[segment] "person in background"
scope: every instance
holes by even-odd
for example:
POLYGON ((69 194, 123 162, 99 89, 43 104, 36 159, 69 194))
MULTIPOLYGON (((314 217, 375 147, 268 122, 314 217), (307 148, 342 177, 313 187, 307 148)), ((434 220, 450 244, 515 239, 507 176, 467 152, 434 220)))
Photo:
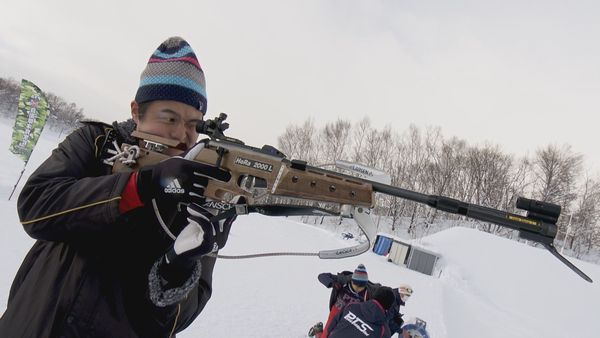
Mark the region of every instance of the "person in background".
POLYGON ((325 327, 323 327, 323 323, 319 322, 309 329, 308 336, 319 338, 322 333, 326 328, 331 319, 342 309, 349 304, 366 301, 370 296, 372 292, 378 285, 369 282, 367 270, 363 264, 359 264, 354 272, 348 271, 343 271, 337 274, 327 273, 323 273, 319 274, 318 279, 325 287, 332 289, 330 297, 329 306, 330 311, 328 317, 325 327))
POLYGON ((394 302, 394 294, 391 288, 383 286, 377 289, 370 300, 360 303, 353 303, 346 306, 334 316, 328 324, 321 338, 361 338, 366 336, 370 337, 387 338, 391 337, 391 335, 386 314, 394 302))
POLYGON ((394 296, 394 301, 389 310, 387 311, 386 316, 388 320, 388 323, 391 334, 398 333, 399 337, 402 337, 402 327, 404 323, 403 315, 400 311, 400 306, 405 306, 407 299, 413 294, 413 290, 411 286, 407 284, 403 284, 396 288, 392 289, 394 296))

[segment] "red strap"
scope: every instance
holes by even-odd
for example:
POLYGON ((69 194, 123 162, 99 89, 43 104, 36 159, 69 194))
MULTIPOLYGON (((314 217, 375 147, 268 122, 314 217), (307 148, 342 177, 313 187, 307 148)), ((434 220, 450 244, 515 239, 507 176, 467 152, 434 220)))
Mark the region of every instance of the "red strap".
POLYGON ((119 203, 119 210, 121 214, 125 213, 133 209, 143 206, 143 204, 140 199, 137 190, 137 183, 136 185, 137 177, 137 172, 133 172, 130 177, 122 193, 120 202, 119 203))

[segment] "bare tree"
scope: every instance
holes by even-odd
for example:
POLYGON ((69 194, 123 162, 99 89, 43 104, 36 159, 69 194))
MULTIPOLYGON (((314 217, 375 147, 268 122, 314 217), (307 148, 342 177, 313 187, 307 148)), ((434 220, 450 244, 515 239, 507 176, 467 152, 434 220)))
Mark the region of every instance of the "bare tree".
POLYGON ((562 205, 564 209, 568 209, 571 203, 576 197, 576 179, 581 172, 583 159, 582 155, 574 153, 570 145, 564 145, 561 147, 554 145, 550 145, 546 147, 538 150, 533 161, 533 170, 535 177, 536 191, 538 198, 544 201, 562 205))
POLYGON ((346 120, 339 119, 335 122, 326 124, 321 133, 321 137, 319 140, 319 147, 321 150, 320 160, 326 163, 332 163, 336 160, 346 159, 346 154, 348 151, 349 139, 351 127, 351 123, 346 120))
POLYGON ((315 163, 318 162, 318 157, 315 140, 316 135, 316 131, 313 120, 309 118, 305 121, 301 127, 291 125, 287 127, 283 135, 278 137, 278 146, 284 154, 290 158, 300 159, 305 160, 311 163, 315 163))
POLYGON ((53 129, 69 130, 75 128, 80 120, 84 118, 83 109, 79 107, 74 103, 68 103, 62 98, 52 93, 45 93, 49 106, 50 118, 48 122, 53 129))
POLYGON ((575 251, 580 258, 582 254, 588 254, 592 248, 600 243, 600 181, 587 177, 582 185, 580 194, 576 208, 573 214, 573 219, 570 226, 570 237, 565 239, 569 244, 569 249, 575 247, 575 251))
MULTIPOLYGON (((393 165, 390 171, 392 185, 398 186, 406 189, 423 191, 422 187, 424 170, 427 165, 427 155, 425 150, 423 137, 421 132, 415 125, 410 125, 408 131, 404 133, 397 143, 395 154, 390 154, 393 160, 393 165)), ((406 216, 410 217, 412 225, 417 217, 420 206, 418 203, 396 198, 391 199, 389 214, 392 216, 392 229, 393 231, 401 216, 406 216)))
MULTIPOLYGON (((379 131, 373 128, 369 128, 369 129, 365 136, 365 141, 363 148, 362 160, 360 163, 382 170, 389 158, 387 155, 393 146, 393 140, 391 130, 388 126, 385 130, 379 131)), ((389 164, 387 164, 388 168, 389 164)))
POLYGON ((350 152, 351 160, 360 163, 364 163, 364 156, 367 140, 367 136, 371 131, 370 118, 366 117, 360 121, 353 130, 352 148, 350 152))
POLYGON ((513 160, 513 165, 510 174, 510 180, 505 188, 505 192, 506 198, 503 205, 500 205, 502 209, 512 212, 516 209, 516 201, 518 197, 523 196, 532 195, 533 189, 533 180, 530 173, 532 165, 531 161, 526 157, 521 157, 523 158, 513 160))
MULTIPOLYGON (((426 145, 429 157, 429 165, 425 171, 430 193, 436 195, 454 197, 456 190, 456 182, 454 179, 459 171, 462 162, 464 162, 466 154, 466 142, 455 137, 448 140, 444 140, 441 135, 441 130, 432 135, 432 138, 426 141, 426 145)), ((429 218, 429 222, 433 222, 438 214, 437 210, 428 210, 430 213, 429 218)))
POLYGON ((8 79, 0 78, 0 112, 2 113, 2 117, 7 118, 14 118, 17 113, 17 108, 19 97, 20 88, 20 84, 13 79, 8 79))
MULTIPOLYGON (((498 146, 486 145, 480 148, 474 147, 469 148, 467 152, 465 164, 466 175, 469 189, 467 195, 467 201, 476 204, 496 208, 500 207, 508 197, 506 193, 506 188, 511 180, 512 157, 503 153, 498 146)), ((495 224, 486 223, 480 228, 487 232, 495 233, 503 229, 495 224)))

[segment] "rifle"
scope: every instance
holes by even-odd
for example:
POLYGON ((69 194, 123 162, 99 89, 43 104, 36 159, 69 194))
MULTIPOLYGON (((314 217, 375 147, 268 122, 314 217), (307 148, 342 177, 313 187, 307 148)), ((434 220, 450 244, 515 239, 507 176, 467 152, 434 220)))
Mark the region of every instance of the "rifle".
MULTIPOLYGON (((374 206, 374 193, 380 193, 420 203, 447 212, 498 225, 519 231, 520 237, 540 244, 586 281, 593 282, 589 277, 559 253, 553 244, 557 231, 557 223, 562 208, 555 204, 519 197, 515 206, 527 212, 525 216, 464 202, 456 199, 435 195, 428 195, 386 184, 312 166, 301 160, 289 159, 277 149, 268 145, 258 148, 246 145, 238 139, 227 137, 223 133, 230 125, 225 122, 227 115, 223 113, 213 119, 198 122, 196 129, 201 134, 207 135, 209 139, 201 141, 206 144, 194 160, 213 165, 229 172, 232 178, 227 182, 210 180, 203 194, 209 199, 218 203, 224 212, 214 217, 214 221, 234 215, 242 215, 255 212, 270 216, 315 215, 344 216, 353 218, 368 240, 352 247, 319 251, 318 256, 325 259, 355 256, 370 250, 377 229, 367 212, 374 206), (247 203, 240 205, 228 204, 238 195, 244 196, 247 203)), ((142 141, 142 146, 122 144, 120 149, 115 142, 116 154, 108 163, 112 164, 114 172, 135 170, 146 165, 152 165, 168 158, 163 152, 168 147, 176 147, 178 142, 144 133, 135 131, 131 134, 142 141)))

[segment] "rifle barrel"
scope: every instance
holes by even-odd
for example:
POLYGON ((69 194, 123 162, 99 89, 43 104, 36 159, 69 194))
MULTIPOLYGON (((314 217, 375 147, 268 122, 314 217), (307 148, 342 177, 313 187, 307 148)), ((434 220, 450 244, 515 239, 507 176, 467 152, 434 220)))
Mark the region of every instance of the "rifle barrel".
POLYGON ((520 231, 524 231, 541 235, 553 240, 557 232, 557 228, 555 224, 547 223, 527 217, 465 202, 455 199, 441 196, 424 194, 372 181, 373 191, 389 195, 398 197, 427 205, 436 209, 450 213, 463 215, 473 219, 488 222, 520 231))

